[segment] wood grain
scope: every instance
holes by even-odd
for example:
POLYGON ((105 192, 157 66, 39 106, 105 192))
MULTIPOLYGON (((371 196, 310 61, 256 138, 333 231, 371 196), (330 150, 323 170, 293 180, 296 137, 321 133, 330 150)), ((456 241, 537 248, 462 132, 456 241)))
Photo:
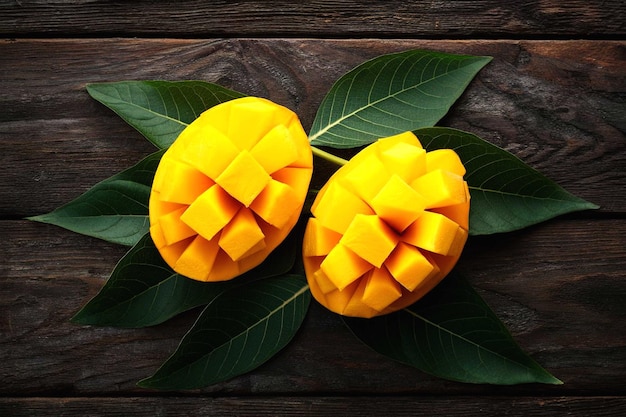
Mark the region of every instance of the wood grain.
MULTIPOLYGON (((504 237, 472 239, 458 266, 507 325, 518 342, 537 360, 566 384, 559 386, 542 386, 539 391, 546 395, 617 395, 626 385, 625 293, 626 288, 624 242, 626 224, 621 220, 588 220, 560 219, 504 237), (595 246, 602 251, 588 251, 595 246)), ((73 325, 68 320, 102 285, 107 275, 123 252, 122 248, 49 226, 21 221, 3 221, 0 253, 5 254, 0 291, 0 348, 4 359, 0 365, 0 396, 112 395, 145 392, 133 386, 139 379, 149 376, 171 353, 199 312, 192 311, 154 328, 129 330, 73 325)), ((425 375, 412 368, 392 362, 372 352, 353 337, 338 317, 314 303, 301 330, 294 341, 279 355, 252 373, 206 389, 200 392, 231 395, 292 393, 305 395, 312 392, 442 395, 485 395, 496 392, 505 395, 531 395, 539 389, 535 386, 495 387, 456 384, 425 375)))
POLYGON ((130 7, 127 2, 82 0, 78 1, 21 0, 3 2, 0 6, 0 33, 4 36, 153 36, 157 33, 164 37, 312 37, 332 37, 489 38, 559 37, 612 38, 626 35, 626 6, 622 0, 595 1, 573 0, 566 2, 555 0, 527 0, 502 2, 495 0, 449 1, 392 0, 383 2, 372 0, 322 0, 299 2, 281 0, 259 1, 216 1, 188 0, 172 2, 134 1, 130 7))
POLYGON ((88 416, 101 415, 125 417, 131 415, 139 417, 148 416, 212 415, 245 417, 276 416, 337 416, 348 417, 429 415, 499 417, 503 416, 520 417, 565 415, 573 417, 589 417, 618 416, 626 413, 626 399, 613 397, 470 397, 449 398, 405 396, 388 397, 355 396, 347 397, 284 397, 267 398, 241 397, 212 398, 200 397, 154 398, 144 397, 118 398, 98 398, 96 405, 92 399, 78 398, 38 398, 30 399, 16 398, 0 399, 0 411, 2 415, 16 417, 74 415, 88 416))
MULTIPOLYGON (((512 152, 575 194, 601 205, 604 212, 626 212, 626 146, 623 93, 626 89, 623 69, 626 64, 626 41, 503 41, 293 40, 184 40, 86 39, 82 40, 30 40, 4 41, 0 46, 0 87, 4 93, 0 97, 0 141, 4 150, 0 156, 0 218, 16 218, 47 212, 77 196, 99 181, 131 165, 155 149, 110 111, 89 97, 85 90, 86 83, 132 79, 200 79, 213 82, 252 95, 267 97, 296 110, 308 130, 320 101, 339 76, 365 60, 384 53, 415 48, 422 48, 478 55, 490 55, 495 58, 479 75, 442 123, 474 133, 512 152)), ((318 174, 316 186, 325 178, 318 174)))

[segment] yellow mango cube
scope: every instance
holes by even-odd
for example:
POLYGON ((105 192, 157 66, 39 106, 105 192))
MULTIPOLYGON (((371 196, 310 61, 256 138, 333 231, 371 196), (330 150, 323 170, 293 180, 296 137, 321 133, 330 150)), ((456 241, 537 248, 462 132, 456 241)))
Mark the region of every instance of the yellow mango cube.
POLYGON ((382 311, 402 296, 402 288, 385 267, 373 269, 365 279, 366 281, 365 287, 362 299, 363 303, 380 312, 382 311))
POLYGON ((425 211, 420 217, 405 230, 401 237, 403 241, 422 249, 435 253, 448 256, 456 256, 460 253, 464 245, 467 232, 461 228, 458 224, 441 214, 429 211, 425 211))
POLYGON ((322 292, 326 294, 337 289, 333 283, 324 273, 320 268, 314 274, 317 284, 322 292))
POLYGON ((379 150, 377 151, 383 152, 399 144, 406 144, 420 148, 423 148, 417 137, 410 131, 406 131, 401 133, 391 136, 379 139, 378 141, 374 143, 374 147, 379 150))
POLYGON ((399 239, 395 233, 385 222, 375 215, 371 215, 357 214, 354 218, 341 238, 340 243, 349 249, 360 257, 376 267, 380 267, 387 257, 393 250, 399 239))
POLYGON ((327 303, 326 305, 330 310, 339 314, 343 314, 346 307, 354 295, 358 287, 359 282, 357 281, 347 287, 343 290, 336 289, 324 295, 325 299, 327 303))
POLYGON ((251 150, 258 141, 263 137, 277 124, 275 119, 276 107, 266 105, 263 101, 255 100, 240 100, 233 104, 230 114, 228 136, 235 138, 240 150, 251 150))
POLYGON ((274 180, 281 182, 296 190, 302 200, 307 193, 312 173, 312 168, 286 167, 272 173, 271 176, 274 180))
POLYGON ((237 156, 219 176, 214 181, 237 200, 247 207, 251 204, 267 184, 271 178, 259 163, 246 151, 241 151, 237 156))
POLYGON ((411 185, 417 192, 425 198, 427 209, 463 203, 467 201, 465 183, 462 176, 439 169, 430 172, 414 180, 411 185))
POLYGON ((208 240, 212 239, 223 227, 227 225, 241 207, 239 203, 235 200, 217 184, 216 184, 199 196, 188 208, 181 216, 181 220, 203 237, 208 240))
POLYGON ((373 198, 389 179, 390 174, 375 153, 371 153, 363 158, 361 162, 350 166, 346 173, 341 176, 340 180, 343 186, 366 202, 368 202, 373 198))
POLYGON ((370 204, 376 213, 381 218, 398 232, 402 232, 421 215, 425 207, 426 203, 425 199, 402 179, 398 175, 393 175, 390 179, 381 189, 375 197, 371 200, 370 204))
POLYGON ((237 146, 226 136, 211 126, 204 126, 202 136, 206 138, 205 140, 191 140, 187 143, 181 141, 184 151, 176 154, 177 158, 190 165, 214 180, 224 171, 240 152, 237 146))
POLYGON ((294 162, 298 157, 298 150, 287 127, 283 125, 277 125, 271 130, 251 149, 250 153, 265 170, 269 175, 278 170, 287 166, 294 162))
POLYGON ((219 250, 219 246, 215 240, 208 241, 201 236, 197 235, 182 253, 175 263, 173 268, 180 274, 186 276, 192 276, 199 280, 206 281, 213 266, 219 250))
POLYGON ((424 254, 417 248, 404 242, 400 242, 392 253, 388 258, 385 264, 389 271, 396 281, 409 291, 415 290, 420 284, 438 271, 424 254))
POLYGON ((296 194, 292 187, 281 182, 271 179, 261 192, 250 205, 250 208, 266 222, 278 228, 283 227, 295 213, 299 211, 302 203, 296 194))
POLYGON ((181 215, 185 212, 186 208, 184 207, 171 212, 160 217, 158 221, 161 227, 164 239, 167 245, 170 245, 184 239, 195 235, 196 231, 180 220, 181 215))
POLYGON ((158 192, 153 189, 150 194, 149 205, 150 221, 151 225, 157 223, 159 218, 164 215, 173 211, 183 208, 187 207, 187 205, 182 204, 163 201, 162 200, 159 192, 158 192))
POLYGON ((347 190, 337 182, 333 181, 328 183, 322 190, 315 201, 311 209, 312 214, 317 218, 323 226, 336 232, 340 233, 344 233, 356 214, 375 214, 369 205, 365 203, 362 199, 347 190))
POLYGON ((376 310, 364 303, 363 302, 364 293, 366 289, 367 283, 366 279, 361 279, 358 283, 358 285, 351 297, 348 301, 343 309, 342 314, 348 316, 353 316, 366 318, 370 318, 380 313, 376 310))
POLYGON ((420 147, 401 142, 379 153, 381 160, 391 173, 397 175, 403 180, 408 183, 426 172, 426 151, 420 147))
POLYGON ((158 187, 154 189, 160 192, 160 198, 164 201, 190 205, 197 197, 214 184, 214 181, 197 169, 185 163, 170 159, 168 159, 169 163, 165 170, 159 170, 168 178, 164 179, 159 178, 159 182, 154 184, 158 187))
POLYGON ((249 255, 252 248, 259 250, 265 246, 260 244, 263 240, 265 236, 258 225, 254 216, 249 210, 239 210, 232 220, 223 229, 219 238, 219 245, 230 257, 233 261, 237 261, 245 255, 249 255))
POLYGON ((342 236, 342 235, 323 226, 321 224, 317 218, 313 217, 308 220, 303 241, 303 252, 304 256, 325 256, 338 244, 342 236))
POLYGON ((453 173, 460 176, 464 176, 466 172, 465 168, 457 153, 451 149, 439 149, 428 152, 425 157, 426 159, 426 169, 429 171, 434 171, 439 169, 453 173))
POLYGON ((374 267, 371 264, 340 243, 333 248, 322 262, 320 267, 324 273, 333 283, 341 291, 368 271, 374 267))

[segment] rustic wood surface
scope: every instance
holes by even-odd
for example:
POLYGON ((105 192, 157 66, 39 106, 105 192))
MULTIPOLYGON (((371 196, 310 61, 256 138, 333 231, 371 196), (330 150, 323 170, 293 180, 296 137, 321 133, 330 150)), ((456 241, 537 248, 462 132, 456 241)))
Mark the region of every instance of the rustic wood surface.
MULTIPOLYGON (((0 1, 0 156, 0 416, 171 415, 534 415, 626 415, 626 7, 622 1, 531 1, 509 2, 483 1, 319 1, 303 3, 275 1, 204 2, 0 1), (72 325, 68 320, 97 291, 126 249, 50 226, 22 220, 26 216, 47 212, 79 195, 95 183, 135 163, 153 150, 149 143, 106 108, 88 97, 86 83, 135 79, 203 79, 249 94, 267 97, 297 111, 307 129, 323 96, 338 76, 370 57, 411 48, 494 56, 441 124, 471 131, 511 151, 573 193, 600 205, 602 209, 568 215, 515 233, 471 239, 458 266, 507 325, 521 346, 565 384, 559 386, 529 385, 498 387, 447 382, 381 357, 357 341, 338 318, 314 303, 301 331, 284 351, 254 372, 202 390, 162 393, 136 388, 136 381, 151 374, 175 347, 198 313, 193 310, 155 328, 128 330, 72 325)), ((320 161, 314 182, 323 183, 327 167, 320 161)))

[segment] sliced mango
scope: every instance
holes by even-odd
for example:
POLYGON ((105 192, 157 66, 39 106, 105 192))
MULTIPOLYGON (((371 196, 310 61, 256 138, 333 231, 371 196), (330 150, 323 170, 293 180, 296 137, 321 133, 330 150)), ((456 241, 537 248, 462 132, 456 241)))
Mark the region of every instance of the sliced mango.
POLYGON ((361 198, 350 192, 337 182, 329 182, 327 187, 323 188, 321 193, 313 204, 311 211, 324 227, 343 234, 356 214, 374 214, 374 211, 361 198))
POLYGON ((160 193, 153 189, 151 192, 149 202, 149 207, 150 219, 151 225, 157 222, 160 217, 166 214, 179 209, 187 207, 187 205, 183 204, 167 202, 162 200, 160 193))
POLYGON ((390 256, 385 264, 389 271, 396 281, 408 290, 412 291, 420 285, 424 281, 428 279, 431 275, 435 275, 438 271, 432 264, 427 257, 423 255, 421 251, 415 247, 406 243, 400 242, 390 256))
POLYGON ((170 159, 165 169, 159 170, 159 175, 155 174, 155 183, 152 187, 160 193, 160 198, 164 201, 182 204, 190 204, 203 192, 208 188, 214 184, 214 181, 200 171, 185 163, 170 159))
POLYGON ((369 317, 389 313, 408 306, 422 297, 439 283, 457 261, 467 238, 469 203, 469 188, 463 178, 465 169, 454 151, 440 151, 430 156, 410 131, 399 135, 382 139, 362 150, 335 173, 317 195, 311 210, 314 217, 307 224, 303 245, 303 258, 305 270, 313 296, 332 311, 348 316, 369 317))
POLYGON ((304 199, 307 193, 312 174, 312 168, 289 167, 285 167, 271 174, 272 179, 283 183, 292 187, 300 199, 304 199))
POLYGON ((423 148, 410 144, 401 142, 384 150, 380 154, 381 160, 391 173, 397 175, 403 180, 408 183, 426 172, 426 152, 423 148))
POLYGON ((466 201, 462 203, 454 205, 440 207, 431 209, 431 211, 439 213, 444 215, 453 221, 461 226, 464 230, 468 231, 469 229, 470 194, 469 189, 467 183, 465 183, 466 197, 466 201))
POLYGON ((398 144, 406 144, 420 148, 423 148, 417 137, 410 131, 406 131, 401 133, 380 139, 376 142, 374 142, 373 147, 382 152, 393 147, 398 144))
POLYGON ((340 243, 330 251, 321 264, 320 267, 324 273, 335 285, 341 291, 368 271, 374 267, 371 264, 340 243))
POLYGON ((364 293, 367 287, 367 279, 361 279, 358 283, 358 285, 355 290, 351 297, 346 304, 341 314, 348 316, 359 316, 365 318, 370 318, 374 316, 379 314, 380 312, 364 303, 363 304, 364 293))
POLYGON ((390 175, 384 164, 381 162, 376 154, 370 153, 358 164, 350 164, 346 170, 346 173, 339 178, 344 187, 365 201, 369 201, 373 198, 389 179, 390 175))
POLYGON ((398 232, 402 232, 422 214, 426 204, 426 200, 416 191, 397 175, 393 175, 372 200, 370 204, 376 213, 381 218, 398 232))
POLYGON ((181 220, 191 228, 208 240, 212 239, 223 227, 227 225, 241 207, 239 203, 234 199, 217 184, 210 188, 197 198, 181 216, 181 220))
POLYGON ((166 244, 170 245, 197 234, 195 230, 186 225, 180 218, 187 208, 184 207, 161 216, 158 220, 159 224, 162 230, 163 236, 166 244))
POLYGON ((457 153, 451 149, 439 149, 428 152, 425 156, 426 160, 426 169, 429 171, 434 171, 439 169, 451 172, 460 176, 464 176, 466 172, 465 168, 457 153))
POLYGON ((317 218, 312 217, 308 221, 305 231, 303 242, 303 252, 304 256, 308 257, 325 256, 338 244, 342 236, 341 234, 324 227, 321 224, 317 218))
POLYGON ((269 132, 276 125, 275 118, 275 114, 278 109, 274 106, 267 106, 265 102, 257 100, 239 100, 233 104, 230 115, 228 132, 228 136, 234 138, 241 150, 251 150, 257 142, 269 132))
POLYGON ((336 289, 324 295, 327 304, 326 305, 330 310, 339 314, 343 314, 347 304, 348 304, 354 295, 359 285, 359 281, 354 282, 354 283, 342 290, 336 289))
POLYGON ((465 182, 462 176, 441 169, 437 169, 426 174, 414 180, 411 185, 418 193, 424 197, 427 203, 426 206, 427 209, 459 204, 466 202, 466 193, 465 182))
POLYGON ((312 172, 312 154, 308 139, 296 115, 290 110, 264 99, 247 97, 229 101, 213 107, 203 113, 184 130, 165 153, 157 169, 149 204, 151 235, 166 262, 178 272, 195 279, 213 281, 230 279, 259 265, 286 237, 297 222, 306 197, 312 172))
POLYGON ((426 211, 404 231, 401 237, 403 241, 422 249, 432 252, 448 256, 455 256, 459 255, 465 243, 467 232, 456 223, 442 214, 426 211))
POLYGON ((283 227, 287 223, 294 213, 301 209, 302 202, 298 197, 292 187, 276 180, 271 179, 266 186, 250 205, 251 209, 264 220, 268 223, 279 228, 283 227))
POLYGON ((250 255, 253 248, 257 251, 264 248, 264 234, 258 225, 254 216, 249 210, 239 210, 230 222, 223 229, 219 238, 219 245, 230 257, 234 261, 238 261, 245 255, 250 255))
POLYGON ((197 234, 193 240, 180 255, 176 261, 173 268, 180 274, 187 276, 192 276, 199 280, 206 281, 212 269, 219 250, 219 246, 215 240, 207 240, 197 234))
MULTIPOLYGON (((211 126, 205 126, 202 132, 203 140, 194 140, 194 137, 190 137, 189 141, 181 143, 181 149, 176 155, 177 158, 202 172, 210 178, 215 180, 237 156, 240 150, 229 138, 219 131, 211 126)), ((168 160, 163 156, 161 163, 168 160)))
POLYGON ((360 257, 376 267, 380 267, 395 247, 399 239, 398 235, 382 220, 377 215, 371 215, 357 214, 346 230, 339 242, 342 244, 360 257))
POLYGON ((287 127, 283 125, 277 125, 271 130, 251 149, 250 153, 255 159, 265 170, 269 175, 278 170, 287 166, 294 162, 298 157, 298 150, 287 127))
POLYGON ((254 158, 250 153, 244 150, 240 152, 237 156, 219 176, 214 181, 237 200, 247 208, 265 187, 271 178, 263 168, 254 158))
POLYGON ((336 287, 333 283, 324 273, 321 269, 318 269, 314 274, 315 279, 321 291, 326 294, 336 289, 336 287))
POLYGON ((402 296, 402 288, 385 267, 373 269, 365 279, 366 281, 365 287, 362 299, 363 303, 380 312, 382 311, 402 296))

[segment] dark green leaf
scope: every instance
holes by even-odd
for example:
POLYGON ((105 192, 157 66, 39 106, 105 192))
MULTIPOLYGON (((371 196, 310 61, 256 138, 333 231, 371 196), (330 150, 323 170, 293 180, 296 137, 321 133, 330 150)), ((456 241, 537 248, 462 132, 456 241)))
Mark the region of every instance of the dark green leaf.
POLYGON ((204 111, 217 104, 244 96, 242 94, 211 83, 199 81, 124 81, 119 82, 91 84, 87 86, 87 91, 91 96, 111 109, 142 134, 151 142, 159 148, 168 148, 183 129, 200 115, 204 111))
POLYGON ((153 376, 138 382, 141 387, 173 390, 200 388, 232 378, 250 371, 264 363, 284 347, 293 337, 304 319, 310 300, 310 294, 305 278, 297 275, 284 275, 251 282, 244 286, 223 292, 212 303, 208 305, 192 328, 185 336, 175 352, 157 371, 153 376))
POLYGON ((147 233, 118 263, 109 279, 97 295, 91 300, 73 317, 72 321, 80 324, 121 327, 125 328, 150 326, 161 323, 180 313, 201 305, 207 304, 224 291, 248 283, 253 280, 284 274, 292 268, 296 256, 294 242, 291 236, 275 249, 261 265, 235 279, 222 282, 205 283, 190 279, 176 273, 164 262, 147 233))
POLYGON ((506 232, 523 228, 569 212, 597 208, 597 206, 569 193, 561 187, 508 152, 470 133, 448 128, 436 127, 420 129, 414 132, 428 151, 445 147, 454 149, 459 155, 467 170, 466 179, 470 188, 471 199, 470 208, 470 233, 476 235, 506 232))
POLYGON ((515 342, 505 327, 464 278, 452 273, 429 294, 409 308, 387 315, 369 319, 345 318, 346 323, 358 338, 378 352, 390 358, 415 367, 434 376, 461 382, 508 385, 534 382, 552 384, 562 383, 546 371, 524 352, 515 342))
POLYGON ((333 86, 318 109, 309 137, 312 145, 329 146, 337 148, 350 148, 365 145, 380 138, 423 127, 435 125, 448 111, 480 69, 490 61, 491 57, 479 57, 418 50, 381 56, 360 65, 340 78, 333 86))
POLYGON ((98 238, 119 244, 133 246, 148 230, 148 206, 150 191, 154 174, 163 152, 159 151, 145 158, 134 166, 99 183, 74 200, 49 213, 27 218, 31 220, 56 225, 78 233, 98 238))

